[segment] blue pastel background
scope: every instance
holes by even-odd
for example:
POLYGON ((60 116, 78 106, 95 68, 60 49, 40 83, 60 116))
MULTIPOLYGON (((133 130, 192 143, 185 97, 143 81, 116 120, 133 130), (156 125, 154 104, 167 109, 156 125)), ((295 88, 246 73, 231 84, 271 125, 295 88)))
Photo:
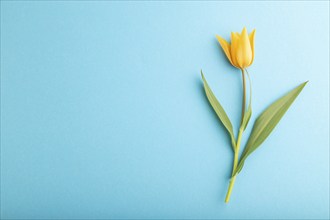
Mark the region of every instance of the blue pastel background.
MULTIPOLYGON (((329 219, 329 2, 177 2, 43 1, 1 1, 1 215, 2 219, 33 218, 191 218, 246 219, 329 219), (229 64, 215 38, 215 33, 229 39, 230 31, 241 31, 244 25, 250 30, 256 28, 256 59, 249 70, 253 84, 253 120, 270 103, 303 81, 310 81, 271 135, 248 160, 235 185, 230 204, 224 204, 233 157, 226 132, 206 100, 201 82, 200 71, 201 67, 210 85, 231 119, 236 131, 240 120, 241 100, 241 83, 240 72, 229 64)), ((244 143, 252 127, 251 122, 243 139, 244 143)))

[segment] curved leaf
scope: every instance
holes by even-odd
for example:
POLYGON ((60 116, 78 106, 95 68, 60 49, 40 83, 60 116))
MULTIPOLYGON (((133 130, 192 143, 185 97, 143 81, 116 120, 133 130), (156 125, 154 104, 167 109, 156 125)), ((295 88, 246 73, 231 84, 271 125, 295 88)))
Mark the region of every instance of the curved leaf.
POLYGON ((233 150, 235 151, 236 142, 235 141, 232 124, 231 124, 230 120, 227 115, 225 111, 219 102, 214 95, 207 82, 204 76, 202 71, 201 70, 201 75, 203 80, 205 92, 208 99, 210 103, 217 115, 228 132, 230 136, 233 150))
POLYGON ((250 103, 246 112, 245 112, 241 126, 242 129, 243 127, 243 131, 245 130, 251 117, 252 113, 252 109, 250 103))
POLYGON ((233 176, 240 172, 244 164, 244 162, 249 155, 260 146, 273 130, 288 109, 307 83, 308 81, 301 84, 279 99, 272 104, 263 112, 261 114, 256 120, 251 134, 244 150, 241 157, 239 164, 236 169, 236 171, 233 176))

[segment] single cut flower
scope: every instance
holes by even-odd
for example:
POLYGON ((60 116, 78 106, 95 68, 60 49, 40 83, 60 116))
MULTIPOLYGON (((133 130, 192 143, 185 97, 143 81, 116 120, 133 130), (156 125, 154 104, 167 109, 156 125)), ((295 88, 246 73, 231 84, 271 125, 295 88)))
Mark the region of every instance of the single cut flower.
POLYGON ((232 32, 231 35, 231 44, 230 44, 220 36, 216 35, 216 37, 222 48, 227 57, 233 66, 237 67, 235 68, 243 69, 249 66, 253 63, 254 57, 254 45, 255 29, 248 35, 246 28, 244 27, 241 34, 232 32))
POLYGON ((307 83, 308 81, 301 84, 274 102, 259 115, 255 121, 248 139, 245 145, 242 145, 242 136, 251 118, 252 112, 251 100, 252 88, 251 81, 247 69, 254 61, 254 47, 255 29, 248 35, 246 28, 243 29, 241 34, 232 32, 231 35, 231 44, 216 34, 216 37, 230 62, 233 66, 241 70, 242 74, 242 108, 240 125, 236 137, 233 130, 233 126, 227 114, 222 106, 213 93, 206 80, 202 71, 201 74, 204 86, 206 96, 212 107, 220 120, 226 129, 231 141, 231 145, 234 155, 233 160, 232 173, 229 182, 227 193, 225 199, 225 203, 229 202, 237 175, 240 173, 246 160, 268 137, 291 105, 307 83), (249 101, 247 106, 246 104, 246 86, 245 73, 248 77, 250 90, 249 93, 249 101), (239 151, 243 146, 243 152, 239 151))

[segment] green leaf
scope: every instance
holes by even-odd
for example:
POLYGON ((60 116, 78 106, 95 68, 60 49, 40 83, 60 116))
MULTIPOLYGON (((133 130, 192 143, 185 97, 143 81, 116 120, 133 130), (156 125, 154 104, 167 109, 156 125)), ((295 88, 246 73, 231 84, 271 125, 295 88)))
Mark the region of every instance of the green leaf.
POLYGON ((203 80, 205 92, 208 99, 211 105, 222 123, 228 132, 230 136, 233 150, 235 151, 236 142, 235 141, 232 124, 231 124, 230 120, 227 115, 225 111, 219 102, 214 95, 207 82, 204 76, 202 71, 201 70, 201 75, 203 80))
POLYGON ((252 109, 250 103, 246 112, 245 112, 241 126, 242 129, 243 127, 243 131, 245 130, 251 117, 252 113, 252 109))
POLYGON ((233 176, 239 173, 243 167, 245 161, 248 156, 259 147, 270 134, 283 116, 307 83, 308 81, 301 84, 279 99, 269 106, 256 120, 251 134, 245 148, 243 152, 239 163, 233 176))

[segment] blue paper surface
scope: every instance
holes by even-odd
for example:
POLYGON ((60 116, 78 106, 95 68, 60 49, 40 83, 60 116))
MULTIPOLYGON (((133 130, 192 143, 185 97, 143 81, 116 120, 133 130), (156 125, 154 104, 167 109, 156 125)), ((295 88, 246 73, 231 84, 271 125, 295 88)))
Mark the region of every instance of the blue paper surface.
POLYGON ((50 1, 1 1, 1 215, 2 219, 33 218, 85 218, 150 218, 283 219, 329 219, 329 2, 244 2, 184 2, 50 1), (233 157, 227 134, 208 103, 204 94, 200 74, 202 68, 211 87, 232 121, 236 133, 240 120, 242 90, 240 72, 230 65, 215 38, 216 33, 229 41, 231 31, 240 32, 245 25, 249 32, 256 27, 255 60, 249 70, 253 85, 253 115, 243 139, 245 144, 255 118, 272 102, 302 82, 309 80, 307 85, 270 136, 247 161, 235 184, 230 203, 224 204, 233 157))

